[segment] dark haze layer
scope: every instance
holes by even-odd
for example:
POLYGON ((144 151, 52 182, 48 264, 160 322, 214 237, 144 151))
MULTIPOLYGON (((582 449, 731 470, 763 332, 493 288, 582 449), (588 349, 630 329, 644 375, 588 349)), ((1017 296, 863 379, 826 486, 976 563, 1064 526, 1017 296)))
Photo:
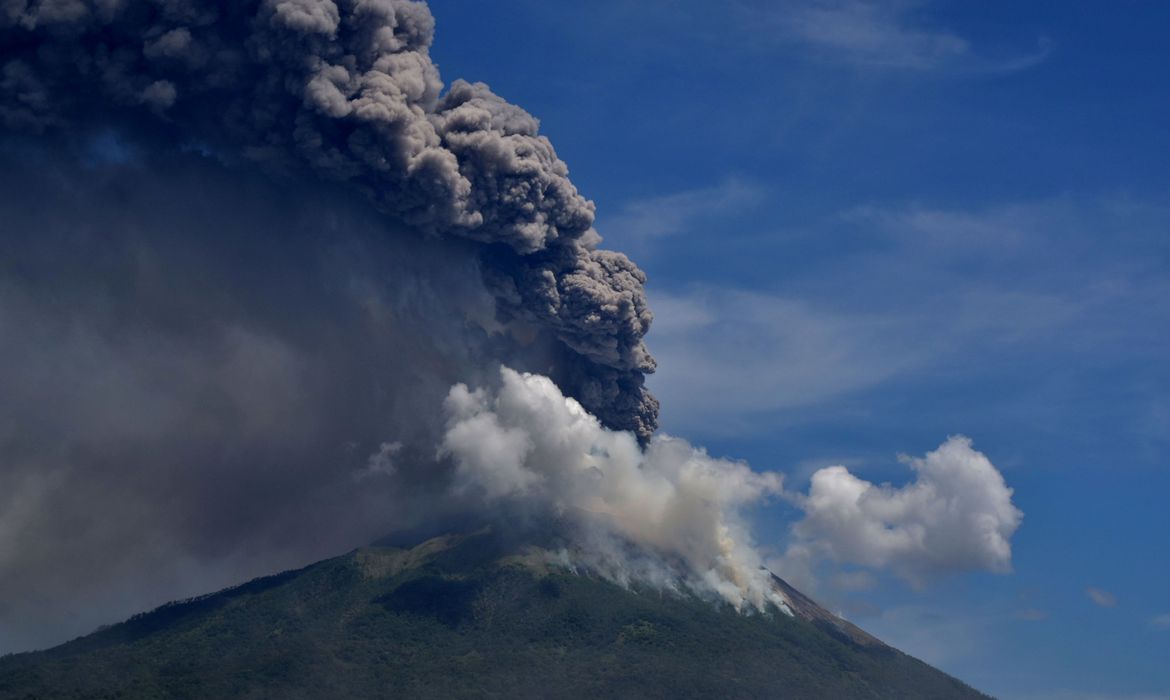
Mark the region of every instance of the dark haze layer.
POLYGON ((645 441, 657 426, 657 403, 642 384, 655 365, 642 340, 652 318, 643 292, 644 274, 622 254, 596 249, 592 204, 579 194, 533 116, 493 94, 484 83, 454 82, 444 95, 438 72, 428 55, 435 23, 425 5, 407 0, 264 0, 260 2, 218 3, 159 0, 48 0, 33 2, 5 0, 0 8, 0 117, 9 128, 77 135, 102 125, 148 133, 168 147, 194 149, 233 164, 254 163, 277 175, 343 182, 362 191, 383 212, 425 234, 469 239, 489 245, 487 280, 498 301, 502 320, 524 322, 553 333, 567 348, 553 372, 565 390, 612 428, 633 430, 645 441))
POLYGON ((491 379, 501 361, 527 367, 547 364, 539 340, 522 345, 494 329, 495 301, 480 280, 477 244, 465 240, 418 237, 392 227, 359 196, 332 186, 274 185, 269 178, 225 167, 196 154, 95 163, 45 147, 0 147, 0 543, 0 653, 61 640, 137 610, 349 549, 404 526, 441 522, 466 508, 445 497, 445 466, 434 459, 442 401, 454 381, 491 379))
POLYGON ((479 85, 457 81, 445 92, 428 54, 434 23, 425 5, 404 1, 296 2, 0 1, 0 654, 58 641, 147 607, 327 556, 404 527, 435 527, 482 512, 448 492, 449 465, 435 455, 445 424, 442 403, 452 384, 492 385, 502 364, 548 375, 608 425, 648 438, 656 426, 657 403, 642 384, 654 364, 641 339, 651 324, 640 271, 625 256, 597 249, 592 203, 579 195, 534 118, 479 85))

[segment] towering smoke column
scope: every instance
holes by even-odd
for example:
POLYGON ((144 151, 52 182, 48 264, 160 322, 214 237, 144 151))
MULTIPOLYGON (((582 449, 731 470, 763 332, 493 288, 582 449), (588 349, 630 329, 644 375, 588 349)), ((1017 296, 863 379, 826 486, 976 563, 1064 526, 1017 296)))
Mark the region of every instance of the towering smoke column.
POLYGON ((485 276, 504 320, 529 324, 552 333, 565 347, 554 373, 562 387, 612 428, 631 430, 645 441, 657 426, 657 403, 642 384, 655 365, 642 340, 652 320, 643 292, 644 274, 623 255, 597 249, 593 204, 579 194, 533 116, 493 94, 485 84, 455 81, 446 92, 428 54, 435 24, 425 4, 403 0, 268 0, 233 3, 143 0, 138 2, 9 0, 0 5, 0 116, 8 126, 71 135, 112 124, 178 148, 196 148, 230 164, 253 163, 284 177, 311 176, 356 187, 386 214, 430 235, 460 237, 484 244, 485 276))
MULTIPOLYGON (((745 509, 783 493, 780 476, 716 458, 676 438, 656 435, 657 403, 643 385, 655 365, 642 340, 651 323, 642 272, 623 255, 599 249, 592 204, 578 193, 535 119, 478 84, 455 81, 445 91, 428 53, 434 24, 426 5, 406 0, 0 0, 0 653, 53 643, 146 607, 338 553, 400 528, 500 513, 528 522, 556 522, 563 531, 548 556, 624 583, 635 579, 724 600, 743 610, 786 608, 750 537, 745 509)), ((909 578, 938 571, 1010 567, 1010 539, 1021 517, 995 467, 959 439, 914 465, 919 481, 901 490, 868 484, 835 467, 816 475, 789 559, 895 566, 909 578)))
POLYGON ((258 0, 226 3, 201 0, 0 0, 0 653, 56 642, 145 607, 334 554, 397 529, 437 520, 441 528, 486 504, 478 497, 451 494, 452 458, 435 458, 446 424, 442 402, 453 383, 498 384, 500 364, 542 373, 612 429, 628 431, 646 445, 657 425, 657 403, 643 385, 655 365, 642 340, 651 322, 640 270, 623 255, 599 249, 592 203, 580 195, 534 118, 477 83, 442 84, 428 53, 435 26, 426 5, 406 0, 258 0))

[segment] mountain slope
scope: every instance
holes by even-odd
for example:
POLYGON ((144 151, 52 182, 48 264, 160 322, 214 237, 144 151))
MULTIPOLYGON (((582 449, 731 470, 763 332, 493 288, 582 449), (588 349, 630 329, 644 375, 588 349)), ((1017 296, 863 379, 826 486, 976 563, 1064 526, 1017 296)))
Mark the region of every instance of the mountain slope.
POLYGON ((831 615, 777 579, 797 614, 746 615, 696 599, 645 589, 631 589, 545 565, 542 558, 483 531, 474 535, 437 537, 411 549, 372 547, 197 599, 169 605, 50 650, 0 658, 0 698, 169 698, 512 697, 931 698, 986 698, 960 682, 886 645, 831 615))

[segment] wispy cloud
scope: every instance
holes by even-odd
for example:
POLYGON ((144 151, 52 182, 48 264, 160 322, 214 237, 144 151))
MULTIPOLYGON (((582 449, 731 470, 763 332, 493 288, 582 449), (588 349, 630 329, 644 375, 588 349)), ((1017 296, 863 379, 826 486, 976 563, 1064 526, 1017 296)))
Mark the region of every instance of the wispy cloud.
POLYGON ((1159 630, 1170 630, 1170 613, 1153 616, 1149 621, 1150 626, 1159 630))
POLYGON ((630 202, 620 209, 616 215, 605 219, 603 228, 606 235, 626 240, 651 239, 687 233, 706 222, 729 213, 756 205, 765 198, 766 192, 762 186, 754 182, 737 178, 729 178, 716 185, 650 197, 630 202))
POLYGON ((938 667, 946 668, 979 657, 987 647, 994 627, 999 621, 996 615, 982 609, 966 610, 942 609, 928 604, 910 604, 886 608, 879 616, 865 620, 865 628, 893 646, 938 667))
POLYGON ((1086 594, 1095 605, 1106 608, 1112 608, 1117 606, 1117 600, 1114 594, 1105 590, 1091 586, 1085 589, 1086 594))
MULTIPOLYGON (((1033 361, 1057 369, 1092 353, 1096 362, 1124 359, 1136 371, 1160 364, 1168 345, 1161 330, 1170 322, 1169 286, 1159 264, 1169 250, 1160 232, 1170 225, 1170 210, 1123 199, 1056 199, 972 209, 943 209, 920 205, 856 207, 766 244, 757 242, 763 260, 780 260, 774 283, 765 289, 683 282, 668 290, 650 288, 656 320, 648 341, 661 363, 651 385, 662 398, 667 428, 712 433, 748 430, 763 413, 828 405, 834 399, 880 386, 889 380, 931 376, 930 382, 961 380, 969 367, 1000 366, 1007 372, 1033 361), (812 249, 841 251, 796 268, 782 267, 785 254, 806 245, 812 249), (1101 231, 1109 231, 1109 246, 1101 249, 1101 231)), ((1161 434, 1157 402, 1139 405, 1144 412, 1131 422, 1133 429, 1155 437, 1161 434)))
POLYGON ((742 2, 740 6, 744 15, 754 26, 770 32, 778 39, 799 42, 813 51, 818 58, 864 68, 921 71, 947 71, 989 73, 1018 71, 1037 65, 1046 58, 1050 50, 1050 43, 1041 37, 1031 49, 998 55, 976 46, 968 39, 946 28, 933 25, 922 16, 929 0, 808 0, 804 2, 768 4, 742 2))
POLYGON ((840 313, 782 296, 732 289, 697 286, 677 294, 652 294, 656 318, 651 347, 660 361, 651 385, 662 400, 671 429, 700 428, 718 431, 718 418, 732 419, 752 413, 810 405, 838 395, 868 387, 922 362, 930 352, 906 340, 907 320, 894 316, 840 313))
POLYGON ((870 572, 862 570, 856 571, 843 571, 835 573, 830 577, 829 584, 835 590, 848 592, 869 590, 873 588, 877 585, 877 579, 875 575, 870 572))

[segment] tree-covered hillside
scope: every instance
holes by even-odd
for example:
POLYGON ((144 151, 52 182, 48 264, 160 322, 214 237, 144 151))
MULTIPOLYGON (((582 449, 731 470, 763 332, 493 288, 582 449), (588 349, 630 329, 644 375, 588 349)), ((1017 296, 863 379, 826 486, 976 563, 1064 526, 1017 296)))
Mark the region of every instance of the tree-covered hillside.
POLYGON ((704 600, 643 589, 629 590, 603 580, 548 566, 488 533, 432 539, 412 549, 373 547, 190 601, 168 605, 51 650, 0 658, 0 698, 581 698, 985 698, 964 684, 863 634, 849 634, 823 620, 798 619, 780 613, 744 615, 704 600))

